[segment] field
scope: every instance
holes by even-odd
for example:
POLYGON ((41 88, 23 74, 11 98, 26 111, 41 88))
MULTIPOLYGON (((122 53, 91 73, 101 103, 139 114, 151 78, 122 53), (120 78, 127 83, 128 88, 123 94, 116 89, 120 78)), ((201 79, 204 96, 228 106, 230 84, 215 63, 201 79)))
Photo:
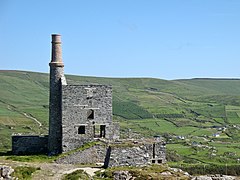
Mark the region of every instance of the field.
MULTIPOLYGON (((158 135, 165 137, 168 150, 171 154, 169 161, 174 163, 179 163, 192 162, 190 163, 236 164, 240 163, 240 80, 232 79, 201 79, 179 80, 168 81, 159 79, 145 78, 108 78, 86 77, 67 75, 67 80, 69 84, 87 84, 91 83, 112 85, 113 89, 113 108, 114 120, 121 123, 121 137, 151 137, 158 135)), ((0 71, 0 151, 5 152, 11 149, 11 134, 47 134, 48 130, 48 93, 49 82, 48 74, 31 72, 17 71, 0 71)))

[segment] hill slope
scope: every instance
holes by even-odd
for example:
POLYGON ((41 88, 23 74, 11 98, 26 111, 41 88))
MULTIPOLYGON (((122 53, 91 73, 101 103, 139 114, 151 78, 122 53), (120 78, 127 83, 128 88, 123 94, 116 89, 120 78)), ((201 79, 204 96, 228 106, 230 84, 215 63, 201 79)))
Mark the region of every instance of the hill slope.
MULTIPOLYGON (((239 130, 240 120, 240 80, 222 79, 197 79, 168 81, 164 80, 148 78, 108 78, 86 77, 67 75, 67 80, 69 84, 86 84, 90 83, 103 84, 110 84, 113 88, 113 107, 114 119, 120 122, 123 136, 137 136, 141 134, 145 136, 163 135, 167 138, 169 143, 168 148, 175 151, 183 157, 187 156, 200 161, 208 161, 209 157, 212 153, 207 150, 203 150, 201 156, 197 155, 198 151, 194 146, 195 145, 200 148, 199 144, 218 148, 217 155, 222 156, 228 152, 235 151, 234 159, 229 157, 226 161, 234 163, 236 158, 240 157, 240 151, 233 148, 240 146, 237 141, 240 136, 239 130), (221 145, 223 141, 233 145, 221 145)), ((5 150, 10 149, 10 137, 12 133, 27 133, 46 134, 48 123, 48 93, 49 81, 48 74, 31 72, 17 71, 0 71, 0 82, 1 86, 0 91, 0 150, 5 150)), ((213 157, 213 161, 220 162, 218 158, 213 157)))

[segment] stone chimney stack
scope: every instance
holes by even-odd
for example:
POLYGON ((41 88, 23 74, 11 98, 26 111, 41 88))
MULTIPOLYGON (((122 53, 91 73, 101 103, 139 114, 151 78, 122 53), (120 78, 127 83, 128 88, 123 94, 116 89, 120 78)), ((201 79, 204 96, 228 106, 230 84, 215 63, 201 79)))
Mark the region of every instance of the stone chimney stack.
POLYGON ((48 150, 50 155, 58 154, 62 152, 62 118, 61 99, 61 88, 62 84, 61 82, 63 78, 65 81, 64 74, 64 66, 62 58, 61 37, 61 35, 57 34, 52 34, 52 49, 51 62, 49 63, 50 69, 50 89, 49 110, 49 129, 48 146, 48 150))
POLYGON ((61 35, 57 34, 52 34, 52 53, 50 65, 51 67, 51 64, 55 64, 56 67, 56 65, 62 67, 65 65, 63 65, 62 56, 61 40, 61 35))

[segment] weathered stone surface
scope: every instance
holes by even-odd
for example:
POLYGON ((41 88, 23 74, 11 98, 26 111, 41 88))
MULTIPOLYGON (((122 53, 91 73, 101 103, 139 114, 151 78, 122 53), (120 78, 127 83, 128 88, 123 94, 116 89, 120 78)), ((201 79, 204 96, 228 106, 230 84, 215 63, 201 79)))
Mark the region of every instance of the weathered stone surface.
POLYGON ((128 180, 132 179, 132 175, 127 171, 115 171, 113 175, 114 176, 114 180, 128 180))
POLYGON ((49 139, 48 148, 49 154, 58 154, 62 152, 62 119, 61 98, 61 79, 64 79, 64 67, 62 59, 61 38, 61 36, 53 33, 52 38, 52 58, 50 64, 49 62, 50 70, 50 86, 49 107, 49 139))
MULTIPOLYGON (((165 153, 163 153, 160 151, 156 151, 160 154, 155 154, 156 157, 153 159, 155 160, 157 156, 159 161, 152 162, 153 158, 153 148, 152 144, 137 144, 133 146, 128 147, 127 148, 125 144, 117 143, 115 145, 113 141, 109 145, 106 141, 105 145, 104 143, 96 145, 90 148, 86 149, 82 151, 78 151, 71 154, 63 157, 59 159, 56 161, 57 163, 72 164, 91 164, 104 163, 104 167, 125 166, 138 166, 136 167, 148 165, 154 163, 158 164, 165 163, 166 161, 165 153), (120 146, 123 145, 123 147, 120 146)), ((165 148, 161 147, 164 151, 165 152, 165 148)), ((161 142, 159 142, 155 144, 161 144, 161 142)))
POLYGON ((155 142, 154 144, 150 144, 146 142, 147 143, 132 146, 128 147, 124 146, 123 147, 115 146, 110 146, 111 150, 110 154, 109 161, 105 166, 109 167, 118 166, 142 166, 152 164, 161 164, 166 162, 165 151, 165 146, 163 146, 161 142, 155 142))
POLYGON ((115 124, 112 123, 112 89, 110 86, 102 85, 63 85, 62 88, 62 146, 63 152, 66 152, 72 150, 81 146, 87 142, 92 141, 96 138, 115 139, 119 138, 119 127, 115 124))
POLYGON ((31 154, 37 154, 41 153, 43 154, 47 153, 48 140, 48 136, 12 136, 12 153, 16 155, 31 154))
POLYGON ((11 180, 15 178, 11 177, 11 175, 14 171, 14 169, 13 169, 9 166, 1 166, 0 164, 0 179, 7 180, 11 180))
POLYGON ((106 151, 106 147, 103 145, 96 145, 88 149, 86 149, 82 151, 78 151, 71 154, 58 159, 57 161, 56 159, 56 163, 65 164, 89 164, 104 163, 105 155, 106 151))

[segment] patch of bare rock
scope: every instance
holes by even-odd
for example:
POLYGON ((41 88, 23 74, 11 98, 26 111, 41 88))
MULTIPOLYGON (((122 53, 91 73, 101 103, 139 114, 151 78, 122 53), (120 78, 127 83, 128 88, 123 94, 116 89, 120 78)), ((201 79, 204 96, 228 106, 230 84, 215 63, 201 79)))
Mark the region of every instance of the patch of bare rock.
POLYGON ((13 169, 9 166, 1 165, 0 168, 0 180, 12 180, 16 178, 11 177, 11 173, 15 172, 14 171, 14 169, 13 169))

